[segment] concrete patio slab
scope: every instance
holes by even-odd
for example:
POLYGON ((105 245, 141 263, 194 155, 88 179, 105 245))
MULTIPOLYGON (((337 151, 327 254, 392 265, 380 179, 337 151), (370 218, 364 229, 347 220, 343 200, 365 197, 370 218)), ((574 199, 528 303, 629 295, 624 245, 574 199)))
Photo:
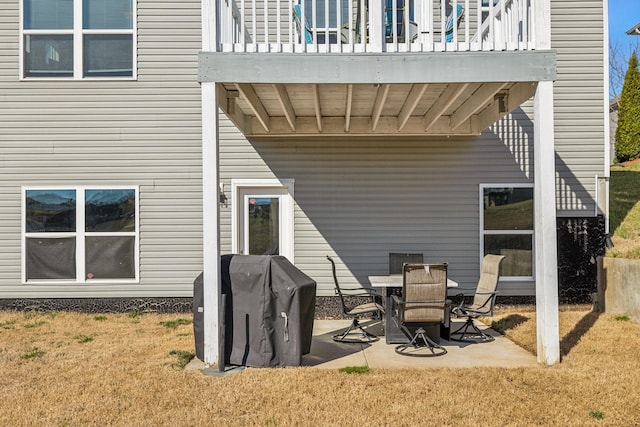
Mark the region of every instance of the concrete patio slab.
MULTIPOLYGON (((446 348, 448 353, 444 356, 423 358, 406 356, 395 353, 396 345, 386 344, 382 322, 368 322, 367 330, 379 336, 381 340, 368 344, 351 344, 334 342, 331 336, 350 325, 350 320, 315 320, 314 325, 314 334, 310 354, 303 356, 303 366, 311 366, 330 369, 351 366, 367 366, 371 368, 462 368, 485 367, 539 367, 535 356, 520 347, 505 337, 492 330, 485 325, 477 323, 478 328, 495 337, 495 341, 483 343, 468 343, 442 340, 441 344, 446 348)), ((452 322, 452 329, 463 323, 452 322)))
MULTIPOLYGON (((332 336, 349 326, 351 320, 314 320, 312 347, 310 353, 302 357, 302 366, 326 369, 336 369, 352 366, 367 366, 373 369, 383 369, 416 368, 421 369, 450 368, 498 367, 505 368, 528 367, 539 367, 535 356, 481 323, 475 324, 486 333, 494 336, 495 341, 482 343, 469 343, 441 340, 441 344, 447 349, 447 354, 437 357, 412 357, 396 354, 394 344, 386 344, 383 324, 379 321, 364 322, 363 326, 370 332, 380 337, 380 340, 372 343, 341 343, 333 341, 332 336)), ((217 372, 217 368, 208 368, 195 357, 185 369, 198 369, 206 375, 223 376, 238 371, 229 368, 223 373, 217 372)), ((457 321, 452 323, 452 329, 463 323, 457 321)))

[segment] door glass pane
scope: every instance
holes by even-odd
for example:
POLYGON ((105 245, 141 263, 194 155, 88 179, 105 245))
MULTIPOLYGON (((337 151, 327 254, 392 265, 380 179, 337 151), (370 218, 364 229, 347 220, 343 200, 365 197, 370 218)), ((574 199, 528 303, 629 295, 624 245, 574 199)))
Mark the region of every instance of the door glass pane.
POLYGON ((73 0, 24 0, 24 29, 73 29, 73 0))
POLYGON ((533 188, 519 188, 509 187, 507 188, 484 188, 483 192, 484 206, 484 230, 533 230, 533 188))
MULTIPOLYGON (((316 13, 316 27, 321 28, 325 28, 325 16, 326 6, 324 0, 315 1, 316 13)), ((328 0, 329 18, 329 27, 333 28, 337 28, 337 4, 336 0, 328 0)), ((345 24, 349 23, 349 2, 343 0, 341 3, 341 10, 340 12, 341 24, 345 24)), ((313 0, 305 0, 305 15, 310 26, 313 26, 313 0)))
POLYGON ((85 270, 87 279, 131 279, 135 278, 135 260, 134 256, 135 248, 135 237, 131 236, 103 236, 105 237, 90 236, 85 239, 86 265, 85 270))
POLYGON ((73 77, 73 35, 25 35, 25 77, 73 77))
POLYGON ((484 255, 489 254, 504 255, 505 258, 501 265, 501 276, 512 276, 533 277, 533 257, 532 244, 533 236, 529 234, 524 235, 484 235, 484 255))
POLYGON ((275 197, 248 197, 247 202, 246 211, 248 215, 248 233, 249 249, 248 254, 257 255, 279 255, 279 198, 275 197))
POLYGON ((83 0, 83 29, 132 29, 132 0, 83 0))
POLYGON ((76 242, 75 237, 70 237, 66 238, 26 238, 26 280, 45 279, 71 279, 75 280, 76 272, 76 242))
POLYGON ((75 190, 27 190, 25 203, 26 209, 26 233, 41 232, 76 232, 76 194, 75 190))
POLYGON ((84 77, 98 77, 111 76, 128 77, 133 75, 133 44, 132 35, 84 35, 84 77))
POLYGON ((89 232, 135 232, 135 190, 131 189, 112 190, 106 189, 99 190, 85 190, 85 229, 89 232))

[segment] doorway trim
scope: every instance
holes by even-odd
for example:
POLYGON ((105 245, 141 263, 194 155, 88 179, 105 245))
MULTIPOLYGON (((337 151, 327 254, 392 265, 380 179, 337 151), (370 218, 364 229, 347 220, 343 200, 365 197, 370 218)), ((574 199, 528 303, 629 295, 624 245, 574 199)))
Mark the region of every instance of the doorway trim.
POLYGON ((261 189, 272 188, 281 190, 285 189, 287 194, 282 199, 282 211, 285 215, 281 216, 281 226, 287 229, 290 238, 280 242, 282 249, 281 253, 288 253, 287 259, 292 263, 295 263, 294 256, 294 179, 231 179, 231 217, 232 239, 232 253, 236 254, 239 253, 239 229, 241 218, 239 218, 240 211, 239 205, 242 201, 240 195, 241 191, 247 189, 261 189))

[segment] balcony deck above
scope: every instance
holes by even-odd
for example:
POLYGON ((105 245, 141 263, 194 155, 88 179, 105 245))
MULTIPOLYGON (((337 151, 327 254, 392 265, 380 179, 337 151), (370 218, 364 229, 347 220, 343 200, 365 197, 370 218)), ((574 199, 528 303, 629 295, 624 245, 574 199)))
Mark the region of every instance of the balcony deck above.
POLYGON ((215 50, 200 53, 199 82, 216 82, 219 106, 246 136, 423 135, 477 135, 501 117, 519 106, 534 94, 537 82, 554 80, 556 75, 555 51, 534 48, 532 6, 524 0, 426 0, 417 2, 415 11, 411 0, 286 0, 270 0, 256 8, 254 2, 231 0, 231 8, 224 0, 217 21, 221 30, 215 50), (355 18, 339 26, 343 16, 355 18), (387 25, 392 16, 397 16, 396 25, 387 25), (406 38, 404 28, 413 28, 406 38), (367 12, 354 12, 358 7, 367 12))

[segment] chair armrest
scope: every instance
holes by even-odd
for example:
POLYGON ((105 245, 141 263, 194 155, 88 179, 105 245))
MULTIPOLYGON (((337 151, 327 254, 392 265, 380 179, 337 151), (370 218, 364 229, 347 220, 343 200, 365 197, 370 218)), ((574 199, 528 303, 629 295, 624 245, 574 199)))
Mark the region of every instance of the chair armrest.
MULTIPOLYGON (((461 290, 465 291, 466 290, 473 291, 473 294, 481 295, 485 295, 498 294, 499 292, 500 291, 484 292, 476 292, 474 288, 452 288, 456 290, 456 291, 461 290)), ((466 295, 462 292, 455 294, 454 297, 462 296, 466 295)))
POLYGON ((461 315, 466 316, 470 314, 472 315, 479 316, 489 316, 491 312, 489 309, 483 310, 469 309, 471 308, 464 307, 463 306, 461 310, 457 310, 459 309, 459 307, 455 307, 452 311, 457 316, 461 314, 461 315))
MULTIPOLYGON (((353 296, 370 297, 376 295, 377 295, 377 293, 371 292, 369 289, 360 287, 361 288, 345 288, 341 287, 340 289, 342 293, 346 296, 353 296)), ((334 290, 337 295, 337 290, 334 289, 334 290)))
POLYGON ((414 304, 428 304, 441 303, 445 304, 445 305, 451 301, 447 299, 443 300, 432 300, 416 301, 412 301, 406 302, 399 299, 396 295, 392 295, 393 299, 394 297, 394 302, 399 305, 414 304))
MULTIPOLYGON (((448 288, 448 290, 453 291, 469 291, 475 293, 476 288, 465 288, 456 287, 452 288, 448 288)), ((454 296, 458 297, 456 296, 464 295, 464 292, 459 292, 454 295, 454 296)))

